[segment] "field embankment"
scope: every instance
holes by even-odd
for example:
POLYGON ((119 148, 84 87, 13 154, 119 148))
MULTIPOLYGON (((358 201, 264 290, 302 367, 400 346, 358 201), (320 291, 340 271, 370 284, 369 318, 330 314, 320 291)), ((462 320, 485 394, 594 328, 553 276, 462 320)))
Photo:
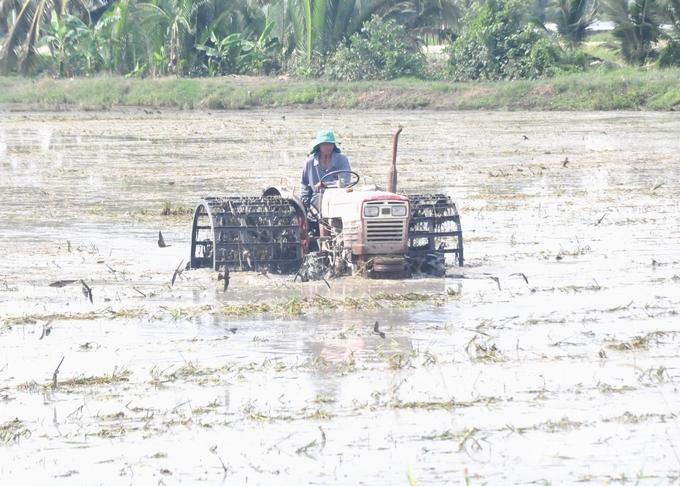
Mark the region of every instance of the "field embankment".
POLYGON ((143 79, 112 77, 66 80, 55 80, 47 78, 31 79, 12 77, 0 77, 0 103, 34 104, 40 109, 104 110, 122 106, 171 107, 185 109, 240 109, 292 107, 376 109, 487 110, 573 110, 577 111, 610 110, 641 110, 674 111, 680 104, 680 69, 660 71, 621 70, 602 74, 581 74, 541 80, 488 83, 459 83, 436 81, 405 80, 346 83, 295 80, 285 77, 248 77, 143 79))

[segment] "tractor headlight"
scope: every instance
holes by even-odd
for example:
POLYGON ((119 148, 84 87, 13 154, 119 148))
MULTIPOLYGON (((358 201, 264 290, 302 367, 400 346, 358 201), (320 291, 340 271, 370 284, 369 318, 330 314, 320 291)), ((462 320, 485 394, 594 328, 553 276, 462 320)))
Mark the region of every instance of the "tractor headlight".
POLYGON ((365 206, 363 210, 363 213, 365 217, 377 217, 379 214, 379 208, 376 206, 365 206))
POLYGON ((399 217, 405 217, 407 213, 407 209, 406 206, 393 206, 391 212, 392 212, 392 216, 399 217))

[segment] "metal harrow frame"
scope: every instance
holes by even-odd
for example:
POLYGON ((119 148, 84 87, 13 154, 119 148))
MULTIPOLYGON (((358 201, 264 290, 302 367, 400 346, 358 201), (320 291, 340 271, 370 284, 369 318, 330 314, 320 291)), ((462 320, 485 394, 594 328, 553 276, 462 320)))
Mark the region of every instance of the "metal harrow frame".
POLYGON ((300 216, 296 207, 284 198, 276 196, 264 197, 207 197, 201 200, 195 211, 192 232, 191 268, 211 267, 217 271, 227 268, 235 270, 265 270, 276 273, 294 273, 301 266, 303 254, 303 245, 300 216))
POLYGON ((429 254, 438 253, 446 253, 453 254, 459 266, 464 265, 462 229, 459 215, 455 204, 449 196, 442 194, 412 194, 406 196, 410 200, 412 213, 409 227, 408 244, 410 257, 423 257, 429 254))

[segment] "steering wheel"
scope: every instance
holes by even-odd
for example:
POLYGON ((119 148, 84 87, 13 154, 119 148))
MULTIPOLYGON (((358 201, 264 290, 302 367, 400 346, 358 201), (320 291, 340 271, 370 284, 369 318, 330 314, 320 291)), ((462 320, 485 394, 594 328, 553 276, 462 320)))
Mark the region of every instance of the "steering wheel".
POLYGON ((359 174, 351 170, 345 169, 333 171, 324 175, 319 181, 323 183, 328 178, 334 175, 337 175, 343 173, 350 173, 350 181, 343 186, 345 188, 350 188, 355 186, 359 182, 360 178, 359 174))

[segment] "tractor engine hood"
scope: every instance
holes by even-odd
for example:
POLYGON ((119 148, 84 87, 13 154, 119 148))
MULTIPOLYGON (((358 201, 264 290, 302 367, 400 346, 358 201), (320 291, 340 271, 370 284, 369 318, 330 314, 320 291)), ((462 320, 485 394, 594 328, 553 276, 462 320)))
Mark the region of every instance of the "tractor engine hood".
POLYGON ((324 192, 321 205, 321 213, 324 218, 331 218, 354 219, 361 213, 364 202, 373 201, 402 201, 408 203, 409 199, 407 197, 384 191, 348 191, 342 188, 329 188, 324 192))
POLYGON ((408 252, 408 230, 411 211, 409 198, 384 191, 372 191, 368 192, 356 191, 348 192, 342 189, 332 189, 325 192, 322 199, 322 217, 328 220, 340 219, 342 222, 344 247, 352 250, 353 254, 358 256, 383 255, 402 255, 408 252))

